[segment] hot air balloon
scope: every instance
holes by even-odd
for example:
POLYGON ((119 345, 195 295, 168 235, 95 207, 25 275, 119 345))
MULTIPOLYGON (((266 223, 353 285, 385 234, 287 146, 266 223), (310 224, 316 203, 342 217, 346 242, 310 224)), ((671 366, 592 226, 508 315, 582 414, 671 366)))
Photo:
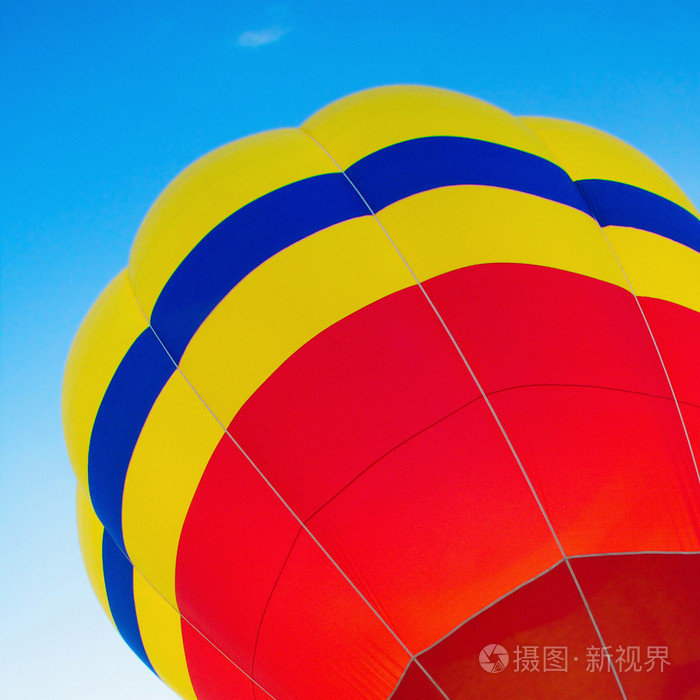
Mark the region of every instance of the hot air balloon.
POLYGON ((138 231, 127 268, 107 287, 84 321, 70 353, 62 396, 66 441, 77 479, 79 534, 87 572, 104 609, 131 649, 183 698, 256 700, 500 698, 692 698, 700 695, 700 219, 692 203, 661 169, 633 148, 593 128, 551 118, 519 118, 463 94, 419 86, 395 86, 360 92, 323 109, 299 127, 253 135, 213 151, 184 171, 158 199, 138 231))

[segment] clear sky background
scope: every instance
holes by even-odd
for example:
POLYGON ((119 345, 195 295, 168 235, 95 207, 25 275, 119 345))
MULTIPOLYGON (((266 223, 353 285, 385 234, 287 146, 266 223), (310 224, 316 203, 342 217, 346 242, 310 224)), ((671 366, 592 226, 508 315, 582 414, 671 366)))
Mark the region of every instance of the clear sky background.
POLYGON ((645 152, 668 171, 698 206, 700 193, 700 4, 695 0, 475 1, 301 0, 279 3, 202 0, 195 2, 132 0, 116 2, 3 0, 1 12, 0 181, 2 256, 0 531, 0 696, 9 700, 153 699, 175 697, 124 644, 99 607, 81 564, 74 513, 75 481, 62 439, 60 393, 65 359, 74 334, 95 298, 127 261, 130 245, 148 208, 172 178, 197 157, 222 144, 254 132, 298 124, 326 103, 363 88, 399 82, 421 83, 454 89, 485 99, 517 115, 545 115, 576 120, 613 133, 645 152))

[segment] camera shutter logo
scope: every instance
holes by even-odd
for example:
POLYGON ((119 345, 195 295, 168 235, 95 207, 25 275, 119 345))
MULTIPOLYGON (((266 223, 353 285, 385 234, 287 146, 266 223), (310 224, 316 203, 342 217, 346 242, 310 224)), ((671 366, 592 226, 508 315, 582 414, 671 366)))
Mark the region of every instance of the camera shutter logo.
POLYGON ((509 660, 509 656, 507 650, 499 644, 489 644, 482 649, 479 654, 479 663, 486 672, 493 673, 498 673, 502 671, 507 667, 509 660))

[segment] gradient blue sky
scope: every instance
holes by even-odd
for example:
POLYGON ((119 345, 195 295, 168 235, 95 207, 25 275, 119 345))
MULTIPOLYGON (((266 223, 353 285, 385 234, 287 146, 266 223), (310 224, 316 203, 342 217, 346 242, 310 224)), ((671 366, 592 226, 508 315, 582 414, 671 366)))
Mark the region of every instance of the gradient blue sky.
POLYGON ((60 392, 65 357, 77 327, 98 293, 126 263, 130 244, 151 203, 178 172, 208 150, 253 132, 296 124, 328 102, 363 88, 398 82, 422 83, 454 89, 485 99, 517 115, 534 114, 572 119, 607 130, 643 150, 671 174, 696 204, 700 204, 700 9, 697 0, 522 2, 311 1, 281 3, 200 1, 190 3, 123 0, 118 3, 32 0, 4 0, 0 10, 2 191, 0 553, 0 695, 8 700, 163 698, 175 697, 131 653, 101 612, 82 569, 74 516, 75 480, 62 442, 60 392))

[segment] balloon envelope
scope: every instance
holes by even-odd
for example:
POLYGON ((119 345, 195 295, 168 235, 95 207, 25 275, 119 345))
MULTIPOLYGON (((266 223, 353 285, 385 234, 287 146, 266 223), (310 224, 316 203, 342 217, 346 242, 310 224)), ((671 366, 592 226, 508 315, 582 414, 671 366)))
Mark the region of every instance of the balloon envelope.
POLYGON ((63 410, 67 444, 78 481, 79 532, 88 575, 107 614, 136 655, 185 698, 251 698, 688 697, 700 691, 700 481, 696 459, 700 452, 700 222, 698 212, 668 176, 634 148, 594 129, 556 119, 518 118, 471 97, 436 89, 401 85, 358 93, 321 110, 300 128, 262 133, 215 150, 183 172, 154 204, 137 235, 128 266, 101 295, 77 335, 66 369, 63 410))

